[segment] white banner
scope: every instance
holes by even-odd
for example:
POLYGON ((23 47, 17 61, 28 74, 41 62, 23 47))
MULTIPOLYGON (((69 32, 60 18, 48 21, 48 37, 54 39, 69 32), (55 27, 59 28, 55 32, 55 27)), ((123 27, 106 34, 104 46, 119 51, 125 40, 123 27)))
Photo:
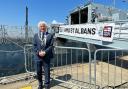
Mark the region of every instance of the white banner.
POLYGON ((94 39, 104 41, 112 42, 113 40, 113 35, 115 24, 113 23, 99 23, 97 24, 86 24, 72 25, 66 25, 60 26, 59 34, 61 34, 65 35, 78 37, 85 38, 94 39))

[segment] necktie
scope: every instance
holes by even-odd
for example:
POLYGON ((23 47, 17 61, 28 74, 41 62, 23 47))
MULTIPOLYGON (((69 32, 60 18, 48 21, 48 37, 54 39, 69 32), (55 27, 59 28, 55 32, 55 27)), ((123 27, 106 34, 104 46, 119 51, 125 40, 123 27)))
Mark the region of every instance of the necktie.
POLYGON ((46 34, 44 33, 42 33, 42 39, 43 43, 42 41, 43 45, 46 45, 46 34))
POLYGON ((42 33, 42 40, 44 40, 44 33, 42 33))

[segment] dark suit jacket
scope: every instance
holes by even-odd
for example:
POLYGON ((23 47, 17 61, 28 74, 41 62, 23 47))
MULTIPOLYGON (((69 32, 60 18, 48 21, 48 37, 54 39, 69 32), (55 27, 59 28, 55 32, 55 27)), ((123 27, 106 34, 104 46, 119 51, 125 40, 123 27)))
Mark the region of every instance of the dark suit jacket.
POLYGON ((36 61, 41 61, 50 62, 50 60, 53 56, 53 46, 54 38, 53 37, 54 35, 47 32, 46 35, 47 33, 46 44, 46 45, 41 46, 41 41, 38 36, 38 34, 37 32, 34 36, 33 43, 33 47, 35 48, 33 48, 35 55, 35 57, 34 57, 36 61), (46 54, 44 57, 41 57, 38 55, 39 51, 40 51, 43 50, 47 53, 46 54))

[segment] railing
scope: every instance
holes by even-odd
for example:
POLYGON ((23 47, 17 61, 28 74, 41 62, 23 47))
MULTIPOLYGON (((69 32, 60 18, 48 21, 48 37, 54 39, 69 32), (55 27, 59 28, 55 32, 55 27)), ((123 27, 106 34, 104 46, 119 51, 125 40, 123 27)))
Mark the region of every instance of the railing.
MULTIPOLYGON (((91 80, 92 80, 91 75, 91 55, 90 50, 89 50, 85 48, 70 47, 66 47, 56 46, 54 50, 55 54, 54 52, 54 57, 55 58, 51 59, 51 78, 54 80, 68 84, 69 89, 70 88, 74 88, 72 87, 77 86, 78 88, 82 88, 91 89, 91 87, 94 87, 94 82, 92 85, 91 80)), ((33 64, 34 61, 32 56, 29 55, 33 55, 33 54, 31 50, 32 45, 31 47, 31 45, 26 45, 24 50, 26 51, 25 54, 26 54, 25 59, 25 64, 26 72, 35 72, 34 68, 35 68, 33 64)), ((98 87, 97 85, 96 87, 98 87)))
MULTIPOLYGON (((96 89, 100 88, 105 89, 103 88, 115 89, 128 87, 128 65, 128 50, 124 49, 99 49, 95 51, 94 56, 94 61, 91 60, 91 51, 85 48, 70 47, 66 47, 56 46, 54 52, 55 50, 55 54, 54 57, 51 62, 51 75, 52 79, 68 84, 69 89, 70 88, 74 88, 72 87, 76 86, 80 89, 80 88, 91 89, 96 89)), ((31 69, 35 67, 32 66, 29 66, 27 70, 27 72, 32 72, 31 69)), ((31 61, 27 65, 31 65, 32 61, 30 60, 27 62, 31 61)), ((29 49, 28 47, 29 50, 31 46, 29 45, 28 45, 29 49)))
POLYGON ((95 80, 93 81, 95 81, 95 85, 100 85, 101 88, 106 89, 106 88, 109 89, 127 89, 128 87, 128 49, 99 49, 95 51, 94 58, 95 62, 93 66, 92 71, 94 67, 94 72, 91 74, 95 75, 93 76, 95 80))
POLYGON ((72 88, 75 86, 79 87, 80 88, 84 88, 89 89, 91 84, 91 58, 90 58, 91 56, 90 51, 88 49, 84 48, 70 47, 66 47, 56 46, 55 49, 55 56, 52 61, 53 68, 52 75, 53 79, 55 80, 69 84, 70 86, 67 87, 72 88))
POLYGON ((25 62, 24 63, 26 72, 34 72, 35 70, 35 65, 34 67, 35 64, 34 59, 34 55, 32 45, 25 45, 24 47, 24 51, 25 57, 24 55, 25 62))
POLYGON ((118 21, 120 22, 115 22, 116 26, 115 25, 114 35, 114 39, 119 40, 127 40, 128 38, 128 21, 118 21))

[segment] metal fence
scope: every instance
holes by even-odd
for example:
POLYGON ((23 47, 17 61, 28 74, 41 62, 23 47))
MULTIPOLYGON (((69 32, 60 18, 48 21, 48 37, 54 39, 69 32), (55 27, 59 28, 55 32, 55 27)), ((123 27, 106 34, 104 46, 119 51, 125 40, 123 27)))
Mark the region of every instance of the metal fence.
POLYGON ((95 51, 94 58, 95 62, 94 65, 92 63, 93 68, 92 66, 92 70, 94 70, 94 72, 92 72, 94 79, 95 85, 101 85, 99 86, 103 89, 128 89, 128 49, 99 49, 95 51))
MULTIPOLYGON (((77 86, 78 89, 127 89, 128 87, 128 50, 126 49, 98 49, 94 52, 96 53, 91 54, 90 50, 89 50, 85 48, 70 47, 66 47, 56 46, 54 52, 55 52, 54 57, 51 61, 51 79, 64 83, 63 87, 66 83, 68 88, 72 88, 77 86), (94 57, 94 62, 91 58, 91 55, 93 55, 92 58, 94 57)), ((26 56, 26 62, 25 60, 26 66, 26 71, 29 72, 33 72, 34 70, 33 61, 35 60, 29 60, 34 58, 31 56, 28 57, 26 56)), ((27 45, 27 46, 24 50, 27 52, 26 55, 33 55, 32 52, 32 50, 29 50, 33 47, 31 45, 27 45)))
MULTIPOLYGON (((56 46, 54 50, 54 57, 55 58, 51 59, 51 78, 54 80, 67 84, 67 87, 70 88, 76 87, 80 88, 84 88, 88 89, 95 86, 93 85, 95 84, 91 84, 91 55, 89 50, 85 48, 70 47, 66 47, 56 46)), ((35 72, 35 68, 33 62, 34 64, 33 56, 31 55, 35 55, 32 52, 32 46, 30 45, 26 45, 24 49, 25 51, 26 56, 25 57, 25 67, 27 72, 35 72)))
POLYGON ((0 25, 0 44, 8 44, 10 41, 14 43, 14 42, 20 45, 22 45, 26 43, 32 43, 32 39, 35 33, 38 32, 37 27, 31 26, 28 27, 28 33, 29 33, 26 37, 25 33, 26 35, 25 30, 25 26, 12 26, 4 25, 0 25), (26 40, 27 39, 29 40, 26 40))
POLYGON ((34 64, 35 66, 34 55, 32 45, 25 45, 24 47, 24 51, 25 57, 24 55, 25 62, 24 63, 26 72, 35 72, 35 68, 34 64))
POLYGON ((53 70, 52 72, 51 70, 52 78, 55 80, 68 84, 68 88, 72 88, 77 86, 79 88, 84 88, 89 89, 91 84, 91 64, 90 51, 88 49, 84 48, 70 47, 66 47, 56 46, 55 49, 55 56, 52 61, 52 63, 51 61, 53 68, 52 66, 53 70))

